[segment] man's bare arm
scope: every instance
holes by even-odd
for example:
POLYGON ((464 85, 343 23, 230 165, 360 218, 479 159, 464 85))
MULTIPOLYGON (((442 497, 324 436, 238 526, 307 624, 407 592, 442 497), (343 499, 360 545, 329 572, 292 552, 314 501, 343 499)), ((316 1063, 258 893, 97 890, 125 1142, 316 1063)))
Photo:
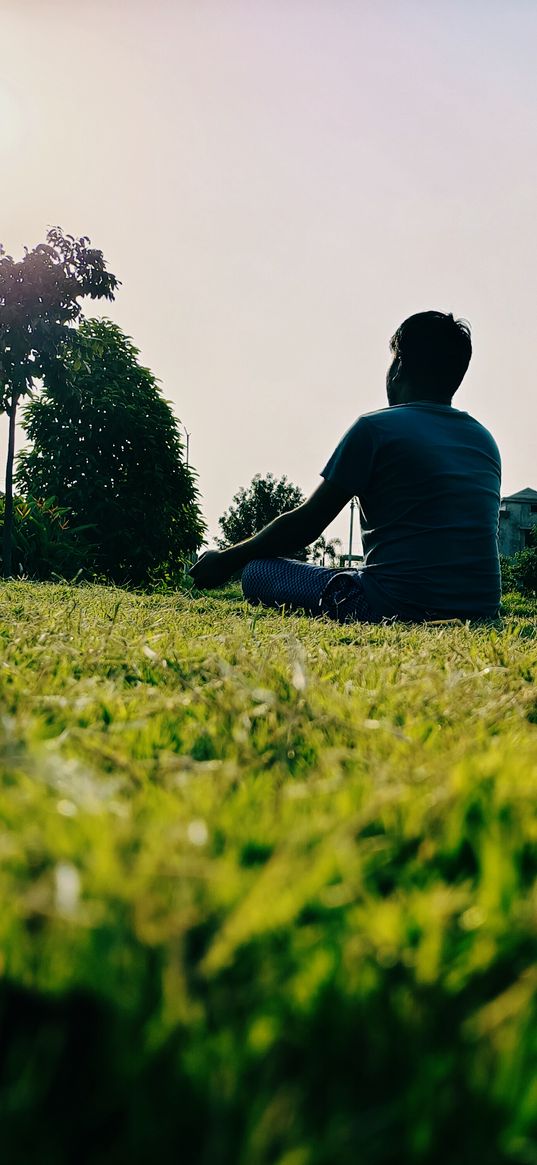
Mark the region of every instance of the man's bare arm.
POLYGON ((210 551, 203 555, 190 572, 196 584, 201 587, 219 586, 233 574, 241 570, 254 558, 286 556, 313 543, 344 507, 350 499, 347 493, 332 483, 324 480, 305 502, 294 510, 284 514, 275 519, 256 535, 223 551, 210 551))

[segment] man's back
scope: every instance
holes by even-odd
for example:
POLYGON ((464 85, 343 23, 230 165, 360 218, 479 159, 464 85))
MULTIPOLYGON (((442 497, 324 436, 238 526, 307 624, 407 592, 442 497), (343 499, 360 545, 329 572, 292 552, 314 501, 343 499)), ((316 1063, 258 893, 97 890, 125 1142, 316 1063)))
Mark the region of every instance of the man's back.
POLYGON ((500 577, 497 540, 501 468, 499 451, 490 433, 470 415, 449 405, 417 401, 364 415, 348 431, 321 475, 359 497, 365 564, 363 586, 372 608, 387 616, 417 617, 427 611, 448 615, 495 616, 500 602, 500 577))

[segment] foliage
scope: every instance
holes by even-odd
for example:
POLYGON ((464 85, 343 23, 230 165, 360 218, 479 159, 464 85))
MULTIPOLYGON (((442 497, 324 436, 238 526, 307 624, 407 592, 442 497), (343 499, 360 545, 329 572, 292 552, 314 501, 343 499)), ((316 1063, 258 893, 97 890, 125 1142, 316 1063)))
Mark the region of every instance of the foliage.
POLYGON ((517 591, 509 591, 502 594, 501 607, 501 615, 512 615, 524 617, 533 617, 537 616, 537 597, 534 595, 523 595, 517 591))
MULTIPOLYGON (((16 573, 40 580, 50 579, 54 575, 68 580, 88 569, 92 545, 88 541, 92 530, 73 526, 68 509, 57 506, 54 499, 39 500, 31 497, 14 499, 14 515, 13 548, 16 573)), ((4 496, 0 500, 0 522, 4 516, 4 496)))
POLYGON ((506 591, 517 591, 523 595, 535 596, 537 592, 537 524, 529 532, 528 538, 529 544, 525 549, 508 558, 501 556, 502 589, 506 591))
POLYGON ((328 563, 332 568, 338 565, 341 544, 341 540, 338 538, 328 540, 322 535, 314 544, 311 550, 313 561, 324 567, 328 563))
POLYGON ((156 571, 175 578, 187 556, 200 546, 204 528, 200 513, 193 473, 184 463, 178 425, 151 372, 138 363, 138 351, 115 323, 105 320, 87 319, 71 334, 61 353, 65 375, 54 388, 46 384, 43 392, 24 409, 24 425, 32 446, 20 454, 16 481, 21 489, 39 497, 54 497, 61 507, 68 507, 77 525, 91 525, 86 541, 94 546, 92 564, 95 572, 117 582, 146 585, 156 571))
POLYGON ((30 250, 26 247, 24 257, 18 263, 0 246, 0 411, 8 413, 9 425, 4 524, 4 572, 8 577, 11 572, 12 506, 12 481, 16 412, 19 398, 29 393, 40 378, 57 390, 63 382, 60 350, 72 325, 82 314, 80 299, 86 297, 112 299, 119 280, 108 271, 101 251, 91 248, 87 237, 76 238, 55 227, 47 231, 46 242, 30 250))
POLYGON ((89 247, 90 240, 84 237, 77 239, 56 227, 47 232, 47 242, 25 252, 23 259, 17 262, 0 247, 0 410, 9 408, 13 395, 20 396, 30 392, 38 378, 54 381, 60 358, 59 349, 66 336, 68 326, 80 318, 82 310, 79 300, 84 297, 113 299, 113 294, 118 284, 116 277, 107 271, 102 252, 89 247))
MULTIPOLYGON (((259 474, 255 475, 248 488, 241 487, 235 495, 229 508, 218 521, 224 536, 216 541, 220 548, 225 548, 252 536, 277 517, 286 512, 294 509, 306 501, 302 491, 284 476, 279 480, 269 472, 265 477, 259 474)), ((299 547, 292 557, 305 561, 308 556, 307 550, 299 547)))
POLYGON ((537 1118, 537 981, 535 959, 537 744, 537 620, 509 619, 500 630, 483 627, 343 626, 247 607, 227 590, 225 599, 134 595, 108 589, 11 583, 1 589, 3 779, 0 785, 3 979, 0 993, 2 1148, 10 1165, 26 1165, 39 1145, 39 1165, 137 1165, 174 1159, 199 1165, 446 1165, 456 1162, 519 1165, 533 1161, 537 1118))

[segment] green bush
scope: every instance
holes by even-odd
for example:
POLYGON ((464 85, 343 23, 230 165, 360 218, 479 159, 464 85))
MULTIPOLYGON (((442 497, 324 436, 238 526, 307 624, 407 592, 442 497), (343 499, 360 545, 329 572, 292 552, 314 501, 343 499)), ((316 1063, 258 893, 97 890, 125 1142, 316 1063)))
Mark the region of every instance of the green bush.
POLYGON ((501 610, 501 615, 512 615, 522 617, 533 617, 537 616, 537 597, 531 594, 527 595, 523 594, 516 590, 508 591, 502 595, 501 610))
MULTIPOLYGON (((54 499, 40 500, 31 497, 14 499, 13 572, 33 579, 46 580, 55 576, 71 580, 78 574, 88 572, 91 558, 91 544, 88 539, 91 529, 90 525, 74 526, 68 509, 57 505, 54 499)), ((0 527, 4 516, 4 497, 0 496, 0 527)))
POLYGON ((537 597, 537 525, 529 532, 529 545, 523 550, 509 558, 502 556, 500 560, 502 579, 502 591, 507 592, 516 591, 523 595, 537 597))

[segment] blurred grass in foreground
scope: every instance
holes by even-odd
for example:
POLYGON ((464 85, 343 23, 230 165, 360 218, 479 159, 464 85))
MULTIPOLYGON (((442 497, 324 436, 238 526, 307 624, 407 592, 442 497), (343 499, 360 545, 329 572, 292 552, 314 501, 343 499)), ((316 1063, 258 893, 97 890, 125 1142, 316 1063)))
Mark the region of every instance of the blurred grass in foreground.
POLYGON ((107 588, 11 583, 0 585, 2 779, 0 797, 0 961, 0 1104, 3 1157, 11 1165, 37 1160, 40 1165, 144 1165, 152 1159, 190 1165, 537 1164, 537 694, 537 619, 530 603, 498 627, 346 627, 247 608, 231 589, 216 597, 138 596, 107 588))

